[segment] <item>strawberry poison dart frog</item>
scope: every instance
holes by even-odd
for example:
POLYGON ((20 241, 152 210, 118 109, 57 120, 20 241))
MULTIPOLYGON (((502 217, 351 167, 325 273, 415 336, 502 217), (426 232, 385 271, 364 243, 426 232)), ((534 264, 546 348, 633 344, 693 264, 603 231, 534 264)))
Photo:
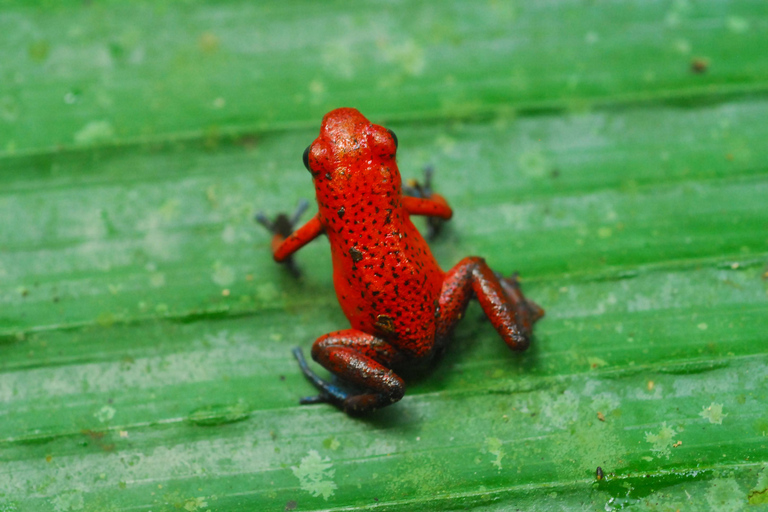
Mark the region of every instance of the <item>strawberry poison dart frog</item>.
POLYGON ((329 333, 317 339, 312 348, 312 358, 339 378, 331 382, 324 381, 309 368, 299 348, 293 350, 304 374, 319 391, 319 396, 301 399, 301 403, 329 402, 351 414, 368 412, 399 401, 405 393, 404 382, 395 370, 410 362, 427 359, 440 351, 472 298, 476 298, 497 332, 512 350, 521 351, 529 346, 534 322, 543 316, 544 310, 524 297, 515 276, 504 278, 493 272, 481 257, 466 257, 446 273, 440 268, 424 239, 410 220, 414 214, 449 220, 453 212, 443 197, 420 185, 404 191, 395 158, 398 142, 393 131, 372 123, 354 108, 339 108, 324 116, 319 136, 304 152, 302 161, 313 177, 319 212, 294 232, 293 227, 300 212, 291 219, 281 213, 273 222, 260 213, 257 219, 273 233, 272 248, 275 261, 288 263, 295 273, 291 255, 324 232, 328 236, 331 248, 336 296, 352 328, 329 333))

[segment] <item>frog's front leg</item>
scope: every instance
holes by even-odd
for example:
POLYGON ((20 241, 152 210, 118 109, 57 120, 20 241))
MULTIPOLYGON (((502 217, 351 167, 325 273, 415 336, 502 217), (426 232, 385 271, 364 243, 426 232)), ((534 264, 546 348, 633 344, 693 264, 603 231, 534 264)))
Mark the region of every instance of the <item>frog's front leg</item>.
POLYGON ((273 234, 271 245, 274 259, 279 263, 283 263, 294 277, 300 277, 300 272, 292 257, 295 252, 318 236, 323 232, 323 228, 317 215, 316 215, 300 228, 294 231, 296 225, 308 206, 307 200, 300 200, 295 212, 289 217, 286 213, 279 213, 272 221, 262 212, 256 213, 255 220, 273 234))
POLYGON ((313 359, 341 379, 354 387, 355 391, 326 382, 319 377, 307 366, 300 349, 295 349, 294 353, 304 374, 320 392, 320 396, 302 399, 301 403, 329 402, 352 414, 369 412, 401 400, 406 389, 403 380, 389 368, 401 358, 400 353, 393 347, 378 337, 353 329, 348 329, 327 334, 317 339, 312 348, 313 359))
POLYGON ((439 339, 444 339, 451 332, 457 321, 461 319, 470 299, 475 295, 483 310, 497 331, 512 350, 524 350, 529 347, 534 323, 544 315, 544 310, 523 296, 515 275, 511 278, 499 278, 490 268, 483 258, 469 257, 462 260, 446 274, 440 296, 437 324, 437 334, 439 339))
POLYGON ((430 165, 424 169, 424 182, 422 183, 417 180, 410 180, 403 186, 404 204, 405 207, 411 215, 423 215, 427 216, 427 239, 432 240, 439 236, 444 223, 451 218, 452 212, 444 198, 438 194, 434 193, 432 186, 432 178, 434 174, 434 170, 430 165))

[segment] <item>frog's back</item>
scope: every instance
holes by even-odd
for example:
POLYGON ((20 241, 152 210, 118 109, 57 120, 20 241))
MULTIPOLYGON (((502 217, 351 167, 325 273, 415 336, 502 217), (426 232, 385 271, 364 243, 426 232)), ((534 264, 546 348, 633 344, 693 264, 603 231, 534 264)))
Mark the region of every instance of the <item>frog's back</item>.
POLYGON ((401 205, 401 200, 398 196, 384 207, 372 199, 351 206, 349 218, 344 222, 331 223, 326 229, 331 245, 334 270, 334 282, 339 302, 353 328, 388 339, 392 344, 406 349, 425 340, 430 341, 434 339, 435 328, 434 323, 436 305, 442 285, 443 273, 424 240, 401 205))

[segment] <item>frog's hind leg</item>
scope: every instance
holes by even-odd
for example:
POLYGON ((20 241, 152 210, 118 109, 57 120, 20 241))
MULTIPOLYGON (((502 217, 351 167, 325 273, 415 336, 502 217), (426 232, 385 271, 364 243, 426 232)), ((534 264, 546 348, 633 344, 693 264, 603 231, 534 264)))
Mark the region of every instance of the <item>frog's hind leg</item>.
POLYGON ((469 301, 475 295, 483 310, 497 331, 512 350, 525 350, 529 347, 534 322, 543 316, 544 312, 539 306, 525 298, 520 289, 516 276, 509 278, 499 278, 490 268, 483 258, 469 257, 462 260, 446 274, 439 301, 438 337, 446 337, 463 315, 469 301))
POLYGON ((400 355, 395 348, 375 336, 352 329, 330 333, 317 339, 312 348, 313 359, 341 379, 351 385, 353 389, 327 382, 319 377, 308 367, 300 349, 294 349, 294 353, 304 374, 320 392, 319 396, 302 399, 302 404, 322 402, 332 403, 350 414, 369 412, 401 400, 405 390, 404 381, 388 367, 399 359, 400 355))

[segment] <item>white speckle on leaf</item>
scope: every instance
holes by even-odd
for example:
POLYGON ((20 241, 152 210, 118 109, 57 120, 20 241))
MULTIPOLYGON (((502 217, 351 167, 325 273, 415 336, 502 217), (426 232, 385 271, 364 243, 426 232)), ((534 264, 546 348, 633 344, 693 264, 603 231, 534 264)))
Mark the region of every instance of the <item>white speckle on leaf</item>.
POLYGON ((299 480, 301 488, 315 497, 321 496, 326 500, 333 495, 338 486, 334 483, 332 479, 335 473, 335 469, 331 469, 332 465, 328 457, 322 458, 316 450, 310 450, 307 456, 302 459, 298 467, 293 465, 291 468, 293 473, 299 480))
POLYGON ((222 263, 218 261, 214 263, 214 270, 212 276, 213 282, 220 286, 228 286, 232 284, 235 280, 235 274, 234 270, 230 267, 222 264, 222 263))
POLYGON ((712 402, 709 406, 705 406, 699 414, 700 417, 707 419, 710 423, 715 424, 722 424, 723 418, 729 414, 723 412, 723 405, 712 402))
POLYGON ((647 431, 645 435, 645 440, 653 445, 651 450, 656 453, 658 458, 663 456, 669 459, 671 448, 674 443, 675 430, 670 427, 665 422, 662 423, 660 431, 656 434, 647 431))
POLYGON ((198 497, 196 498, 191 498, 186 500, 183 507, 186 511, 190 512, 194 512, 208 507, 208 503, 206 502, 204 497, 198 497))
POLYGON ((546 403, 542 409, 542 416, 551 423, 553 427, 561 429, 576 421, 578 418, 579 396, 570 390, 567 390, 555 399, 546 403))
POLYGON ((595 394, 590 390, 587 393, 587 389, 585 386, 585 395, 592 396, 592 401, 590 405, 591 409, 596 412, 600 411, 607 414, 619 408, 621 402, 618 396, 614 393, 606 392, 595 394))
POLYGON ((228 244, 233 244, 236 240, 236 231, 233 225, 227 225, 224 229, 221 236, 223 241, 228 244))
POLYGON ((56 512, 69 512, 81 510, 84 508, 84 499, 81 491, 77 490, 68 490, 59 494, 52 499, 52 503, 56 512))
POLYGON ((110 406, 103 406, 98 412, 94 413, 94 417, 95 417, 102 423, 106 422, 110 420, 114 417, 116 413, 116 409, 110 406))
POLYGON ((485 442, 484 451, 496 457, 491 463, 500 471, 502 467, 501 461, 504 456, 504 453, 502 449, 502 442, 499 438, 493 437, 486 437, 485 442))

